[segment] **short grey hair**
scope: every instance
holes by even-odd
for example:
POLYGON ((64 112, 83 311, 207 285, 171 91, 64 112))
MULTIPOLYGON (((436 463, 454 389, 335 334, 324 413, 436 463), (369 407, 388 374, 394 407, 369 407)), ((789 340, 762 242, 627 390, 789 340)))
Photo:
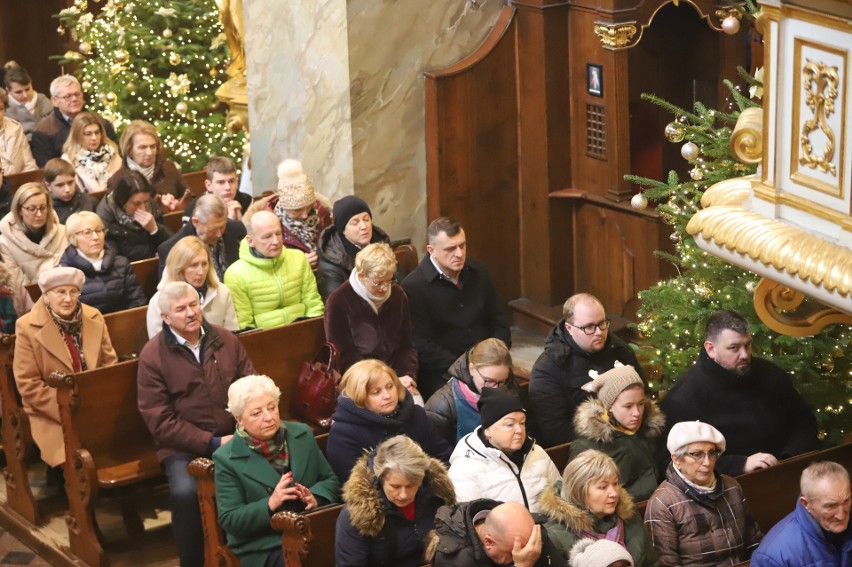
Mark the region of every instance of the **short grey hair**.
POLYGON ((397 435, 386 440, 377 447, 373 463, 373 473, 377 479, 383 480, 388 473, 397 472, 402 474, 411 481, 422 482, 431 463, 431 459, 416 442, 406 435, 397 435))
POLYGON ((216 194, 208 193, 198 198, 195 205, 192 216, 203 223, 212 218, 219 220, 227 217, 227 206, 222 197, 216 194))
POLYGON ((82 92, 82 88, 77 78, 72 75, 66 74, 58 77, 53 80, 50 85, 50 94, 54 97, 58 96, 61 88, 72 86, 77 86, 82 92))
POLYGON ((247 404, 253 399, 262 395, 269 395, 278 403, 280 400, 281 392, 272 379, 265 375, 249 375, 234 381, 228 389, 228 400, 227 411, 232 414, 235 418, 239 418, 243 413, 247 404))
POLYGON ((800 492, 805 498, 810 499, 815 484, 821 480, 828 477, 836 477, 845 479, 849 483, 849 472, 841 465, 835 462, 829 461, 821 461, 810 464, 802 473, 800 479, 800 492))
POLYGON ((171 302, 184 297, 189 293, 193 294, 195 298, 200 300, 197 290, 192 286, 186 282, 182 281, 173 281, 164 285, 159 294, 157 305, 162 314, 171 315, 171 302))
POLYGON ((76 233, 82 229, 81 227, 87 224, 91 224, 95 227, 104 228, 103 220, 95 213, 90 211, 80 211, 70 215, 65 223, 67 237, 69 244, 76 247, 78 238, 76 233))

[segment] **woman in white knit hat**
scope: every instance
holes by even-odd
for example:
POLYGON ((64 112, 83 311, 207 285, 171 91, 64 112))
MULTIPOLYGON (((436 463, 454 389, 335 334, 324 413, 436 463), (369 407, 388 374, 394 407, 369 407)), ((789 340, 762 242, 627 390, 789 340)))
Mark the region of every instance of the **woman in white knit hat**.
POLYGON ((632 558, 625 548, 613 541, 605 539, 596 540, 592 539, 583 539, 576 543, 571 550, 569 558, 571 567, 635 567, 632 558))
POLYGON ((311 180, 303 170, 302 165, 296 159, 286 159, 278 167, 278 182, 277 201, 274 205, 274 211, 281 221, 285 247, 303 250, 313 270, 317 268, 317 247, 320 232, 332 223, 331 215, 327 204, 322 202, 322 197, 316 194, 311 180))
POLYGON ((740 486, 733 478, 716 473, 715 464, 726 447, 726 440, 717 429, 705 422, 678 422, 670 430, 666 446, 672 458, 666 472, 666 478, 648 501, 645 513, 645 524, 663 566, 701 566, 734 565, 748 560, 764 536, 749 510, 749 506, 740 486))
POLYGON ((660 479, 654 457, 665 420, 656 403, 645 396, 644 383, 634 368, 628 365, 616 367, 599 375, 582 387, 586 391, 597 393, 597 398, 585 401, 578 407, 574 419, 574 427, 577 437, 570 449, 570 459, 589 449, 596 449, 609 455, 617 464, 622 485, 636 501, 646 500, 658 486, 660 479))

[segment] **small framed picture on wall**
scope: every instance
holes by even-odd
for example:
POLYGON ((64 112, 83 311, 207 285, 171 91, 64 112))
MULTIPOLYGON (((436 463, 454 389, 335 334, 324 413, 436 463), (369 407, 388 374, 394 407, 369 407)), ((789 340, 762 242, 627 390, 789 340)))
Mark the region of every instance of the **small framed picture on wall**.
POLYGON ((587 63, 587 92, 593 96, 602 97, 603 93, 603 83, 602 66, 597 64, 587 63))

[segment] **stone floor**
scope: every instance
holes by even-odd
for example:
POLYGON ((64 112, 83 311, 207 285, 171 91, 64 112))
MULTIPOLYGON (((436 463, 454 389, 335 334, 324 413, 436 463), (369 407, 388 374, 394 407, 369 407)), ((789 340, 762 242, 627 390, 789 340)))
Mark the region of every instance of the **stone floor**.
POLYGON ((4 529, 0 527, 0 566, 17 566, 48 567, 51 565, 43 559, 39 557, 4 529))

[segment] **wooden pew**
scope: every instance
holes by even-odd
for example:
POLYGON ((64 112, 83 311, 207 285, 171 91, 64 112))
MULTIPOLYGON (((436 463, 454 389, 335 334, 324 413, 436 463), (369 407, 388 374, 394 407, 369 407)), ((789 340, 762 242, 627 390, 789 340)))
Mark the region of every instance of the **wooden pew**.
POLYGON ((569 461, 571 442, 568 442, 545 449, 545 451, 551 459, 561 474, 563 472, 569 461))
POLYGON ((33 182, 41 182, 44 177, 44 172, 42 168, 30 171, 6 175, 5 178, 9 180, 13 194, 21 186, 26 183, 33 182))
POLYGON ((159 259, 156 257, 131 262, 131 267, 142 287, 147 299, 150 300, 156 292, 159 282, 158 273, 159 259))
POLYGON ((183 225, 183 221, 182 220, 184 213, 183 209, 164 213, 164 223, 169 229, 173 233, 178 232, 183 225))
POLYGON ((205 182, 207 178, 207 170, 205 168, 199 171, 191 172, 182 174, 182 178, 188 187, 192 195, 196 197, 203 195, 206 191, 205 182))
POLYGON ((334 565, 335 539, 335 529, 337 519, 344 505, 328 506, 306 514, 300 514, 288 511, 278 512, 271 517, 272 527, 277 531, 282 532, 282 545, 284 552, 285 564, 289 567, 327 567, 334 565), (318 545, 311 545, 315 540, 318 545))
POLYGON ((227 546, 225 535, 218 522, 218 513, 215 495, 214 462, 207 458, 197 458, 189 464, 189 473, 196 478, 198 496, 204 534, 204 567, 240 567, 240 561, 227 546))

